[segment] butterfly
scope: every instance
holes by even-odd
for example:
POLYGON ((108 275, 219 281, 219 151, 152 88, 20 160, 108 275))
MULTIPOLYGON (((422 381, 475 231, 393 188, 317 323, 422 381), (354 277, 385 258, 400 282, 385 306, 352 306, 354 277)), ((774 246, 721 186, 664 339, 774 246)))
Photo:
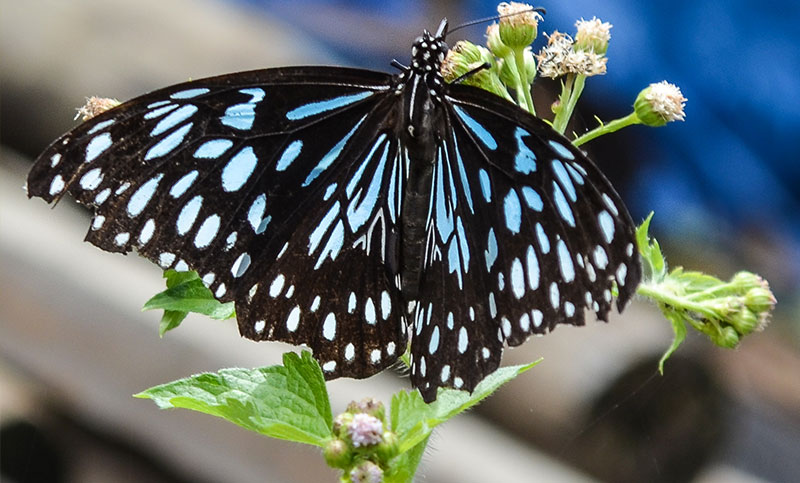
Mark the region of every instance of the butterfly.
POLYGON ((447 52, 445 19, 435 34, 426 31, 413 43, 411 63, 393 74, 339 67, 287 67, 235 73, 178 84, 138 97, 92 118, 60 137, 38 157, 28 176, 27 193, 53 203, 68 193, 95 212, 86 240, 106 251, 126 253, 134 249, 164 269, 196 270, 219 301, 234 301, 241 335, 254 340, 277 340, 310 346, 326 377, 367 377, 389 367, 410 346, 410 380, 427 402, 435 400, 439 386, 470 391, 499 366, 504 345, 517 346, 533 334, 544 334, 559 324, 583 325, 585 308, 606 321, 616 284, 618 311, 630 300, 642 276, 631 217, 614 188, 589 158, 543 121, 501 98, 478 88, 444 81, 439 69, 447 52))

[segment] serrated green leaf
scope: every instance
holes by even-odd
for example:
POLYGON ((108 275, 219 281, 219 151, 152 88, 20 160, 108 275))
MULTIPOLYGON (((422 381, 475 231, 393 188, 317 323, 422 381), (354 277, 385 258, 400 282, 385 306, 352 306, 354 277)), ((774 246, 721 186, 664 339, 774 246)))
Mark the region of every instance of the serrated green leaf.
POLYGON ((135 395, 135 397, 152 399, 161 409, 174 408, 189 409, 220 417, 248 429, 270 437, 318 446, 322 446, 331 435, 332 415, 324 379, 320 367, 307 350, 300 356, 290 352, 283 355, 283 365, 252 369, 224 369, 216 373, 204 373, 153 387, 135 395))
POLYGON ((409 451, 428 437, 431 433, 434 427, 477 404, 495 391, 502 385, 536 365, 539 360, 527 365, 502 367, 482 380, 471 394, 465 391, 444 388, 440 388, 435 402, 426 405, 418 391, 401 391, 393 396, 391 404, 391 419, 392 429, 399 437, 399 449, 401 453, 409 451))
POLYGON ((157 294, 145 303, 143 310, 161 309, 166 311, 185 312, 193 312, 203 314, 215 319, 224 320, 235 316, 234 306, 233 302, 221 303, 215 299, 212 293, 202 282, 196 272, 177 272, 173 270, 167 270, 164 275, 167 280, 167 289, 157 294))

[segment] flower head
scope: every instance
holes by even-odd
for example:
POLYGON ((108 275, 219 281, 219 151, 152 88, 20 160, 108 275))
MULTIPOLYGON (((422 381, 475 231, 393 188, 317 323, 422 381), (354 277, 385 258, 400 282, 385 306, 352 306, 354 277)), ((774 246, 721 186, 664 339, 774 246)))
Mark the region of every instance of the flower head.
POLYGON ((599 54, 605 54, 607 50, 610 39, 610 30, 613 26, 607 22, 603 22, 595 17, 590 20, 579 19, 576 23, 577 31, 575 37, 575 45, 576 49, 590 51, 599 54))
POLYGON ((538 33, 538 22, 542 20, 541 15, 531 6, 523 3, 513 2, 503 2, 498 5, 497 10, 500 16, 499 23, 499 35, 503 43, 512 49, 523 48, 531 44, 535 39, 538 33))
POLYGON ((377 418, 368 414, 362 413, 353 414, 352 420, 347 426, 347 432, 355 448, 379 444, 382 440, 383 430, 383 423, 377 418))
POLYGON ((592 51, 580 50, 575 50, 575 41, 568 35, 555 30, 548 38, 548 45, 542 48, 537 56, 539 65, 539 72, 541 76, 555 78, 569 74, 578 74, 589 76, 606 74, 607 57, 592 51))
POLYGON ((86 98, 86 102, 83 107, 78 108, 75 118, 81 117, 82 121, 86 121, 104 112, 121 104, 117 99, 92 96, 86 98))
POLYGON ((353 483, 379 483, 383 482, 383 470, 376 464, 370 461, 365 461, 352 469, 349 475, 350 479, 353 483))
POLYGON ((666 81, 651 84, 640 92, 634 104, 634 110, 636 114, 642 122, 647 125, 656 127, 665 125, 667 122, 678 121, 683 121, 685 117, 684 107, 687 100, 677 86, 666 81))

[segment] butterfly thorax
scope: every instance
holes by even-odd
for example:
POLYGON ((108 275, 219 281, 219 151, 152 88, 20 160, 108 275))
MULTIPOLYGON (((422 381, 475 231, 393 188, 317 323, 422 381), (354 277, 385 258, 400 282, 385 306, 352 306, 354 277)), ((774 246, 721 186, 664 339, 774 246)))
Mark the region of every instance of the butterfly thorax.
POLYGON ((403 293, 407 300, 417 299, 423 268, 423 262, 431 193, 433 164, 444 124, 442 118, 442 97, 446 86, 439 69, 448 49, 443 39, 446 24, 444 20, 436 35, 426 31, 413 42, 411 66, 398 76, 399 86, 404 98, 400 136, 406 149, 407 159, 407 180, 402 208, 402 226, 401 277, 403 281, 403 293))

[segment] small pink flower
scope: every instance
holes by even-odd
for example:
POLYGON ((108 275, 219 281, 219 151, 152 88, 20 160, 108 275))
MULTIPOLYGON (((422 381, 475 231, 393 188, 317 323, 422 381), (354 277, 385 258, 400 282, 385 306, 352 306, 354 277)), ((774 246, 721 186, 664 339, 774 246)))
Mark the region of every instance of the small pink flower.
POLYGON ((347 425, 347 432, 350 437, 354 447, 368 446, 378 444, 382 441, 383 425, 379 419, 373 416, 363 413, 358 413, 353 415, 352 421, 347 425))

